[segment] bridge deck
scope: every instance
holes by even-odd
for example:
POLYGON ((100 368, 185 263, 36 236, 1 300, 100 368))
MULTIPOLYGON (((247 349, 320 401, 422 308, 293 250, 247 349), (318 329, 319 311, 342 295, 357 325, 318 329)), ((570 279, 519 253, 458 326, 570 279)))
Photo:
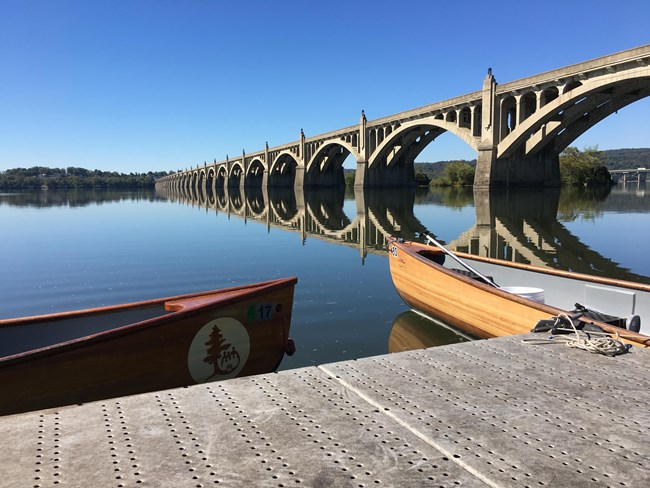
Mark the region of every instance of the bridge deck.
POLYGON ((650 374, 650 351, 634 348, 630 354, 609 358, 560 346, 523 345, 519 337, 474 342, 282 372, 2 418, 0 422, 2 486, 279 486, 567 486, 648 486, 650 479, 650 374))

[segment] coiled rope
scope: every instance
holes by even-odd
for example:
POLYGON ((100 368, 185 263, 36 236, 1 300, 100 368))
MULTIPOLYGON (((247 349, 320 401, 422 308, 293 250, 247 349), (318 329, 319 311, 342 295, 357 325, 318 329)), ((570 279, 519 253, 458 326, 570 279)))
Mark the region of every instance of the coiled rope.
POLYGON ((602 332, 585 332, 577 329, 570 317, 566 314, 562 313, 555 317, 555 323, 553 327, 554 331, 574 333, 576 335, 553 335, 545 339, 523 339, 522 342, 530 344, 541 344, 564 343, 570 347, 585 350, 592 353, 601 354, 608 356, 615 356, 626 353, 630 349, 631 345, 625 344, 620 340, 617 332, 613 338, 610 333, 602 332), (561 326, 566 323, 570 324, 571 328, 561 326), (602 336, 600 337, 590 337, 592 336, 602 336))

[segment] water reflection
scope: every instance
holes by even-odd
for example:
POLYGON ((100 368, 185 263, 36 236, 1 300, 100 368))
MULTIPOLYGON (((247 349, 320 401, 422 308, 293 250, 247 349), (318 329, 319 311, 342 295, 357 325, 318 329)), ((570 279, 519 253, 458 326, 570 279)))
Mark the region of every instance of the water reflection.
MULTIPOLYGON (((650 278, 633 273, 606 257, 592 250, 566 228, 560 221, 570 221, 577 218, 592 219, 602 215, 605 210, 614 210, 620 200, 630 200, 626 198, 618 199, 610 195, 609 189, 544 189, 539 191, 521 190, 496 191, 474 190, 477 219, 475 225, 449 244, 452 249, 484 256, 540 266, 544 266, 588 274, 649 283, 650 278)), ((648 202, 637 198, 635 203, 640 211, 649 212, 648 202)))
POLYGON ((476 222, 447 243, 450 249, 490 257, 536 265, 648 283, 650 278, 632 272, 590 248, 568 230, 565 223, 577 220, 596 220, 606 212, 635 213, 650 213, 650 199, 645 198, 645 186, 617 185, 612 190, 556 189, 492 191, 448 188, 431 191, 427 189, 387 190, 380 191, 341 189, 334 190, 299 188, 222 188, 216 192, 200 187, 187 187, 178 192, 158 187, 156 192, 145 190, 132 191, 82 190, 60 192, 0 193, 0 205, 24 207, 81 206, 130 200, 142 201, 167 200, 242 219, 263 222, 269 231, 274 228, 297 233, 303 242, 309 237, 357 248, 363 261, 368 253, 384 254, 386 238, 391 234, 413 240, 418 232, 428 231, 436 236, 444 230, 437 228, 430 228, 415 215, 414 209, 430 205, 459 209, 475 206, 476 222))
POLYGON ((347 195, 344 188, 333 190, 327 189, 271 188, 246 189, 237 187, 221 189, 214 193, 192 188, 175 191, 158 188, 158 194, 178 203, 199 207, 208 212, 223 213, 246 220, 252 219, 265 223, 269 229, 278 228, 300 234, 304 242, 308 236, 350 246, 358 247, 363 258, 370 252, 383 253, 387 236, 393 234, 413 236, 424 229, 423 224, 417 220, 413 212, 416 190, 374 192, 359 190, 347 195), (357 207, 351 216, 345 210, 345 201, 352 196, 357 207))
POLYGON ((304 243, 308 236, 358 248, 362 259, 369 253, 384 253, 387 236, 392 235, 412 239, 424 230, 434 235, 441 229, 430 229, 415 216, 414 206, 435 205, 459 209, 474 205, 476 213, 476 223, 447 244, 450 249, 500 259, 634 281, 650 282, 649 278, 631 272, 585 245, 562 224, 577 219, 594 219, 607 211, 650 212, 650 201, 640 197, 638 187, 631 191, 616 186, 613 191, 600 189, 479 190, 446 188, 432 191, 427 189, 393 190, 317 190, 305 188, 284 189, 264 188, 223 188, 214 193, 204 188, 187 188, 180 191, 158 189, 159 195, 177 202, 236 217, 264 222, 269 229, 276 228, 299 233, 304 243), (345 200, 354 200, 355 208, 346 212, 345 200))
POLYGON ((0 205, 5 205, 21 207, 34 207, 38 208, 55 207, 82 207, 94 204, 112 203, 124 201, 153 201, 160 198, 153 189, 141 189, 129 191, 119 190, 95 189, 78 189, 80 190, 57 191, 40 191, 28 192, 0 193, 0 205))
POLYGON ((394 320, 389 337, 388 348, 390 353, 400 352, 426 348, 463 342, 470 340, 456 331, 440 323, 434 322, 430 319, 422 316, 413 311, 407 311, 402 313, 394 320))

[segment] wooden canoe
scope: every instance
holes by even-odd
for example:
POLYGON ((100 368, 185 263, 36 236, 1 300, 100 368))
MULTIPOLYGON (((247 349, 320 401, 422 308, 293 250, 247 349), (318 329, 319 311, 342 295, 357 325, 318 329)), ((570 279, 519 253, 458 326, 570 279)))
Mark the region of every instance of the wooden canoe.
MULTIPOLYGON (((544 289, 544 304, 489 285, 460 273, 454 269, 462 266, 447 257, 439 247, 390 237, 388 241, 389 263, 392 280, 399 295, 411 308, 435 320, 439 320, 475 338, 487 338, 529 333, 539 321, 569 311, 578 303, 606 314, 624 317, 635 314, 650 320, 650 286, 646 285, 518 264, 460 253, 454 253, 481 274, 492 277, 501 287, 520 286, 544 289)), ((622 338, 634 344, 650 347, 650 337, 642 333, 638 333, 593 320, 589 320, 608 332, 618 332, 622 338)))
POLYGON ((205 292, 93 309, 23 318, 0 320, 0 415, 4 415, 164 389, 241 376, 272 372, 278 367, 285 353, 291 353, 293 346, 289 334, 296 277, 205 292))

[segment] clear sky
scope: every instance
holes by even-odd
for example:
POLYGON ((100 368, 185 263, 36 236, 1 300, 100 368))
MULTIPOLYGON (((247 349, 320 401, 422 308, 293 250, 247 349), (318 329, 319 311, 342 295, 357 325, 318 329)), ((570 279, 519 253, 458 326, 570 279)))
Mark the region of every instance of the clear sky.
MULTIPOLYGON (((118 172, 168 171, 257 150, 298 140, 301 127, 308 137, 358 123, 362 108, 370 120, 479 90, 489 66, 501 83, 650 43, 650 2, 646 0, 445 1, 327 0, 266 1, 226 0, 0 0, 0 170, 38 165, 54 167, 76 166, 118 172)), ((610 116, 576 141, 578 147, 598 145, 600 149, 650 146, 650 99, 644 99, 610 116)), ((448 133, 433 142, 418 160, 474 159, 474 151, 448 133)))

